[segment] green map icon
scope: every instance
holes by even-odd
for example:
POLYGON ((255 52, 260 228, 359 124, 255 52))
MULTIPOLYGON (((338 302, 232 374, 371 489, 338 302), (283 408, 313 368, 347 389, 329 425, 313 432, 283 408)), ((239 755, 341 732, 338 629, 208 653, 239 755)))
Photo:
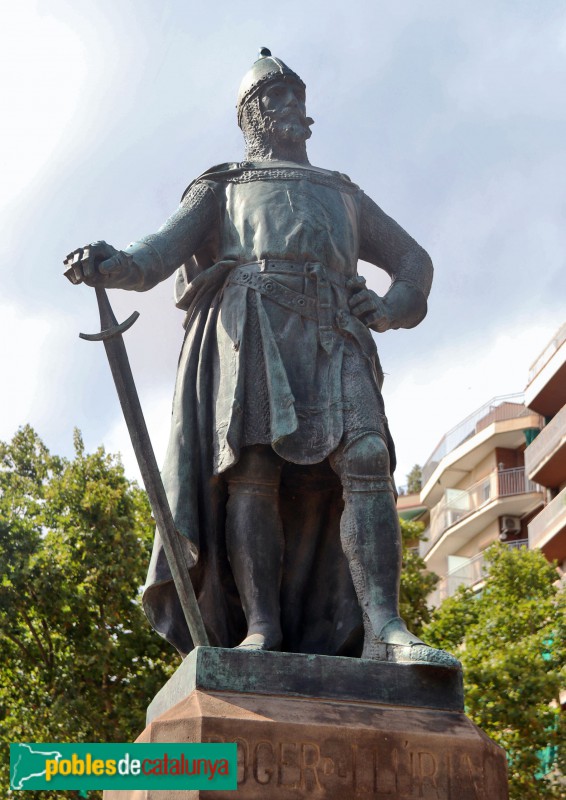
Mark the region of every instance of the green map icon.
POLYGON ((10 780, 11 789, 22 790, 36 788, 28 782, 36 783, 34 779, 44 778, 46 773, 46 759, 52 759, 58 761, 62 756, 62 752, 55 750, 48 750, 39 745, 20 743, 11 745, 10 752, 11 771, 10 780))

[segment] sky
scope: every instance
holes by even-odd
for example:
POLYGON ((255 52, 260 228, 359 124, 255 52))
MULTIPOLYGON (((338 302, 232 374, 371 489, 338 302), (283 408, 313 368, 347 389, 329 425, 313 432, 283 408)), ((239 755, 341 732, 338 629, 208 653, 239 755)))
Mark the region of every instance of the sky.
MULTIPOLYGON (((566 6, 560 0, 476 0, 475 4, 458 0, 352 0, 348 3, 289 0, 279 3, 172 0, 20 0, 0 10, 0 102, 4 113, 0 133, 0 362, 2 374, 0 440, 9 441, 19 426, 31 422, 52 452, 71 456, 73 427, 81 429, 87 447, 121 452, 128 475, 138 474, 102 345, 78 339, 78 333, 99 330, 94 292, 86 286, 74 287, 62 277, 62 260, 69 251, 100 238, 119 247, 156 230, 175 209, 186 184, 210 166, 244 156, 234 107, 240 80, 265 45, 306 81, 308 113, 316 120, 308 151, 312 164, 346 173, 430 253, 436 268, 428 315, 420 327, 375 336, 385 373, 384 399, 398 454, 398 484, 415 463, 424 463, 445 431, 493 396, 523 391, 530 365, 566 318, 566 103, 566 6)), ((119 321, 138 309, 141 317, 125 337, 158 462, 164 456, 183 315, 172 304, 172 279, 144 294, 114 290, 109 294, 119 321)), ((388 278, 373 266, 359 264, 371 287, 383 294, 388 278)))

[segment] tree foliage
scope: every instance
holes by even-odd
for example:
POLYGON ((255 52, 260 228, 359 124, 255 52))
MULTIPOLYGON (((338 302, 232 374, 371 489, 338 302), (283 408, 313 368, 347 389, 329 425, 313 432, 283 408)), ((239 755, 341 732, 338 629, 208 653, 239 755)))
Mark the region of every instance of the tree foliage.
MULTIPOLYGON (((141 610, 138 593, 145 576, 153 534, 153 524, 145 493, 125 478, 120 462, 100 449, 87 455, 78 432, 75 437, 75 456, 71 461, 51 455, 32 428, 24 427, 9 444, 0 443, 0 742, 4 751, 0 764, 0 782, 8 787, 8 741, 130 741, 143 728, 146 705, 178 663, 169 646, 152 632, 141 610)), ((566 640, 566 599, 556 587, 556 572, 539 553, 501 547, 490 550, 490 574, 480 595, 462 589, 431 616, 426 599, 437 583, 437 576, 426 573, 416 548, 423 535, 422 523, 402 521, 403 563, 400 600, 401 612, 411 629, 431 644, 456 652, 464 664, 467 710, 472 719, 509 753, 511 800, 538 800, 561 797, 559 787, 541 773, 540 753, 550 747, 555 754, 566 736, 559 712, 559 690, 565 686, 566 640)), ((66 793, 28 792, 29 798, 56 798, 66 793)), ((558 755, 555 769, 566 772, 558 755)))
POLYGON ((422 469, 419 464, 415 464, 410 471, 406 476, 407 486, 407 494, 413 494, 420 493, 422 486, 422 469))
POLYGON ((556 569, 539 552, 496 545, 488 550, 489 575, 481 592, 476 596, 468 589, 461 589, 441 605, 424 631, 426 642, 457 654, 463 663, 467 712, 474 722, 507 751, 508 757, 511 800, 546 800, 564 798, 564 786, 545 773, 544 761, 554 761, 554 774, 566 774, 564 755, 566 729, 558 695, 566 684, 566 595, 558 585, 556 569))
MULTIPOLYGON (((145 706, 167 679, 177 661, 169 645, 152 632, 141 610, 139 595, 145 576, 153 535, 153 525, 145 493, 125 478, 120 461, 100 449, 87 455, 78 431, 75 435, 75 457, 70 461, 51 455, 31 427, 23 427, 9 444, 0 443, 0 710, 0 740, 6 749, 0 765, 0 781, 8 787, 7 742, 132 741, 144 727, 145 706)), ((62 797, 62 793, 30 792, 29 797, 62 797)))
POLYGON ((434 589, 438 581, 438 576, 426 570, 425 562, 418 554, 418 544, 423 538, 424 524, 417 522, 400 519, 403 553, 400 593, 400 613, 411 631, 417 635, 421 635, 424 624, 431 620, 431 610, 427 603, 427 598, 434 589))

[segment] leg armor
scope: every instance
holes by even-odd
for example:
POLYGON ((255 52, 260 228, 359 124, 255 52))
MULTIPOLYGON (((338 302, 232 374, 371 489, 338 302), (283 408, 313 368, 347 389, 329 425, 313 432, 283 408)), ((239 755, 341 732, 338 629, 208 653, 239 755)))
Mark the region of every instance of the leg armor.
POLYGON ((364 623, 364 649, 361 657, 379 659, 388 658, 387 647, 392 644, 393 657, 403 661, 421 661, 457 667, 459 662, 447 653, 429 647, 409 632, 399 614, 398 602, 401 566, 401 536, 393 486, 389 471, 389 453, 384 439, 378 433, 368 433, 337 449, 329 462, 341 479, 345 506, 341 521, 341 542, 349 564, 355 590, 362 610, 364 623))
POLYGON ((256 445, 243 449, 239 462, 227 473, 229 497, 227 507, 226 535, 228 556, 241 600, 248 627, 248 635, 240 646, 249 649, 279 649, 281 642, 280 611, 280 591, 284 541, 279 509, 279 489, 282 461, 269 446, 256 445))

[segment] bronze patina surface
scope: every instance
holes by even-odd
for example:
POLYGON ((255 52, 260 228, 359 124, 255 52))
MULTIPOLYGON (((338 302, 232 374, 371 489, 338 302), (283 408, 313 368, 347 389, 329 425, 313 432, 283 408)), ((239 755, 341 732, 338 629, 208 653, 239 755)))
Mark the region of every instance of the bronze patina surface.
MULTIPOLYGON (((401 548, 394 481, 395 453, 381 394, 383 375, 372 333, 416 325, 425 317, 433 269, 428 254, 345 175, 310 165, 305 147, 313 120, 306 116, 305 85, 298 75, 264 48, 239 88, 237 117, 246 142, 245 161, 213 166, 188 186, 179 208, 157 232, 119 251, 102 241, 74 251, 66 258, 67 277, 98 288, 145 290, 176 273, 176 303, 185 313, 185 337, 179 361, 169 446, 162 474, 166 497, 157 504, 173 517, 172 535, 183 550, 170 567, 158 531, 143 600, 151 624, 188 657, 151 704, 141 742, 238 742, 239 798, 318 798, 329 800, 507 800, 505 754, 464 716, 461 665, 448 653, 429 647, 408 631, 398 612, 401 548), (392 283, 384 297, 378 297, 356 272, 359 258, 388 272, 392 283), (182 612, 175 584, 182 590, 189 571, 198 607, 182 612), (206 633, 190 635, 186 620, 198 629, 200 613, 206 633), (208 638, 212 647, 193 647, 208 638)), ((200 792, 105 792, 106 800, 167 800, 200 797, 200 792)), ((118 389, 128 368, 124 351, 114 372, 118 389)), ((136 390, 130 376, 124 396, 126 407, 136 390)), ((225 794, 207 790, 209 800, 225 794)))
POLYGON ((239 648, 230 649, 202 647, 195 648, 151 702, 147 712, 147 724, 165 714, 194 691, 209 692, 223 691, 245 695, 250 694, 296 698, 319 698, 376 703, 393 706, 410 706, 462 712, 464 708, 462 673, 460 669, 425 663, 398 663, 397 656, 402 654, 402 649, 395 645, 387 645, 387 652, 382 660, 373 660, 273 652, 246 651, 239 648))
MULTIPOLYGON (((245 161, 214 166, 190 184, 178 209, 158 231, 119 251, 102 241, 76 250, 66 259, 67 274, 75 283, 143 291, 176 273, 176 304, 186 312, 186 335, 180 356, 169 446, 161 477, 182 546, 181 571, 189 570, 208 639, 212 646, 387 659, 387 647, 395 646, 398 660, 458 667, 449 654, 428 647, 406 629, 398 610, 401 547, 393 478, 395 454, 381 394, 383 375, 372 333, 417 325, 425 317, 433 267, 427 253, 344 174, 310 165, 305 147, 313 120, 306 115, 304 81, 265 48, 242 81, 238 97, 238 119, 246 144, 245 161), (392 284, 383 298, 368 289, 356 270, 360 258, 390 274, 392 284)), ((144 605, 152 625, 185 655, 194 648, 158 532, 145 591, 144 605)))

